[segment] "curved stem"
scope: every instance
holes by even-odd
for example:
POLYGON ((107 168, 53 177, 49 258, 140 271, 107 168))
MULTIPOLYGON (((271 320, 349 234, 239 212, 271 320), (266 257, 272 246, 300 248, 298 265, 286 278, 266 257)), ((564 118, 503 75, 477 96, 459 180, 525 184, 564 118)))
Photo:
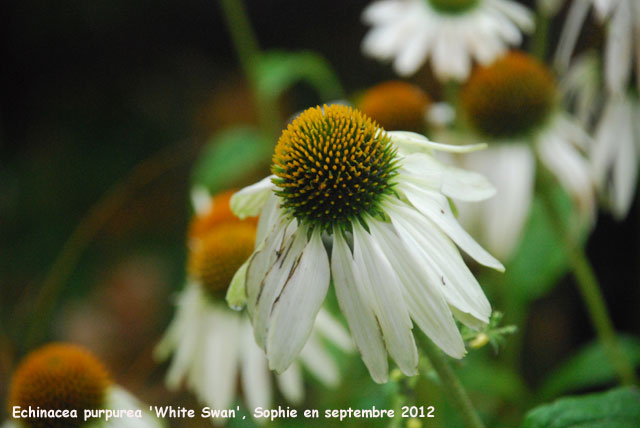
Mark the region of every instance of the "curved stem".
POLYGON ((23 346, 23 352, 38 344, 44 335, 46 326, 49 322, 57 301, 61 294, 65 282, 72 273, 82 254, 90 242, 104 225, 124 204, 133 194, 137 190, 151 182, 167 171, 191 159, 195 154, 196 145, 189 142, 166 147, 137 165, 133 169, 129 174, 115 184, 95 203, 81 220, 63 246, 48 272, 43 282, 32 309, 31 323, 28 328, 23 346))
POLYGON ((589 315, 592 324, 596 331, 598 337, 622 384, 629 385, 638 383, 633 366, 619 345, 613 325, 609 315, 599 283, 582 245, 578 242, 565 226, 557 210, 548 180, 539 185, 541 196, 552 223, 565 248, 575 280, 589 315))
POLYGON ((258 111, 259 120, 262 131, 269 137, 277 138, 280 128, 277 106, 269 98, 262 95, 259 90, 257 69, 260 56, 260 51, 258 43, 249 21, 246 11, 243 4, 244 0, 221 0, 220 3, 230 35, 244 73, 249 82, 258 111))
POLYGON ((438 374, 443 386, 447 391, 454 404, 460 412, 465 423, 468 428, 484 428, 484 425, 462 385, 453 372, 445 357, 437 346, 430 341, 427 337, 422 342, 422 348, 425 352, 433 367, 438 374))

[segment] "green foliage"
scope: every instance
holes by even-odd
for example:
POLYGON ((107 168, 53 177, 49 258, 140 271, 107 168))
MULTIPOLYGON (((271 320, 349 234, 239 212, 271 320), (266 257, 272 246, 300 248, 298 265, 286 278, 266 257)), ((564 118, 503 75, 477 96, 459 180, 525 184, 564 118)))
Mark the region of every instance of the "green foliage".
POLYGON ((576 397, 562 398, 551 404, 541 406, 531 411, 526 416, 522 428, 637 428, 640 424, 640 394, 636 388, 620 388, 603 393, 599 393, 576 397))
MULTIPOLYGON (((508 265, 505 273, 504 282, 510 286, 520 301, 529 302, 546 294, 555 284, 561 275, 567 271, 568 261, 559 236, 555 233, 551 221, 542 201, 536 196, 532 202, 528 223, 525 229, 520 246, 512 262, 508 265)), ((572 207, 568 195, 557 186, 554 190, 554 198, 559 211, 565 214, 563 218, 572 219, 572 207)))
MULTIPOLYGON (((593 342, 584 347, 580 350, 550 375, 540 390, 540 396, 545 397, 556 396, 571 391, 583 388, 593 387, 616 381, 617 375, 601 343, 593 342)), ((640 338, 628 336, 618 338, 620 347, 634 366, 640 365, 640 338)))
POLYGON ((265 175, 267 172, 266 166, 270 161, 270 157, 273 152, 274 143, 270 142, 255 129, 247 127, 240 127, 226 130, 214 135, 205 147, 193 169, 192 186, 198 185, 206 188, 212 193, 237 186, 250 173, 265 165, 265 175))
POLYGON ((344 93, 339 81, 328 62, 319 54, 308 51, 289 52, 277 51, 271 51, 262 54, 257 66, 257 90, 261 96, 272 100, 276 99, 296 83, 301 82, 309 84, 318 94, 321 100, 326 101, 335 100, 344 97, 344 93))

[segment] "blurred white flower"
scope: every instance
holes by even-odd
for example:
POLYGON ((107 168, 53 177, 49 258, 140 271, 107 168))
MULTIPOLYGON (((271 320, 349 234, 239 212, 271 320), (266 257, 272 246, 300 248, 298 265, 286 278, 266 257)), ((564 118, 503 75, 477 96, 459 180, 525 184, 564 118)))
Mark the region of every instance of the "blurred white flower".
POLYGON ((456 358, 465 355, 465 347, 453 317, 474 328, 487 324, 491 310, 490 304, 456 248, 456 244, 481 263, 499 270, 505 269, 460 227, 450 209, 447 196, 472 201, 482 200, 494 195, 494 189, 482 176, 441 164, 432 157, 432 150, 468 151, 478 147, 454 147, 432 142, 417 133, 386 132, 359 111, 343 106, 309 108, 284 131, 276 147, 272 169, 274 175, 235 194, 230 201, 233 211, 241 217, 260 214, 255 251, 248 264, 245 286, 248 310, 258 345, 265 349, 270 367, 278 372, 286 370, 305 345, 332 278, 341 310, 347 320, 353 338, 374 381, 385 382, 388 378, 387 352, 406 375, 417 373, 418 355, 412 332, 412 319, 443 351, 456 358), (329 256, 325 241, 332 245, 329 256))
POLYGON ((482 64, 486 64, 494 60, 505 52, 509 46, 518 46, 522 40, 522 32, 531 32, 534 27, 532 14, 527 8, 511 0, 470 0, 453 2, 449 0, 381 0, 372 3, 363 12, 362 17, 365 23, 373 27, 364 38, 362 48, 365 54, 383 61, 392 60, 395 71, 402 76, 412 75, 429 57, 436 77, 441 80, 465 80, 469 74, 474 60, 482 64))
MULTIPOLYGON (((240 390, 237 380, 239 373, 243 397, 251 413, 258 407, 269 408, 272 403, 272 379, 263 350, 256 346, 251 326, 245 313, 230 310, 224 301, 214 301, 199 284, 189 283, 178 298, 176 314, 163 338, 156 348, 155 355, 160 360, 166 360, 173 354, 166 381, 168 389, 177 390, 184 380, 189 390, 193 391, 201 402, 215 409, 226 409, 232 405, 240 390)), ((344 351, 352 351, 353 345, 348 333, 326 312, 320 310, 312 336, 296 361, 283 373, 274 377, 284 398, 293 403, 300 403, 304 397, 304 384, 300 366, 304 365, 309 372, 327 387, 337 387, 340 381, 339 369, 322 342, 328 340, 344 351)))
MULTIPOLYGON (((201 203, 205 198, 198 196, 195 207, 202 207, 190 225, 189 238, 188 279, 186 287, 178 297, 176 314, 155 351, 156 358, 162 361, 172 357, 166 380, 167 386, 173 390, 179 388, 184 380, 189 389, 194 392, 200 401, 215 409, 225 409, 232 405, 239 391, 237 380, 240 373, 243 396, 251 412, 258 407, 269 408, 272 402, 272 382, 264 352, 256 345, 247 316, 229 308, 224 300, 229 283, 244 282, 246 260, 253 251, 256 234, 256 219, 240 221, 231 212, 229 206, 230 192, 218 194, 207 203, 201 203)), ((326 312, 321 312, 315 325, 314 333, 299 358, 287 371, 275 377, 282 395, 291 402, 300 403, 304 396, 304 385, 299 363, 305 366, 320 382, 329 387, 336 387, 340 380, 339 368, 323 345, 327 340, 345 351, 352 351, 353 345, 346 330, 326 312)))
POLYGON ((497 196, 478 205, 458 204, 461 221, 470 228, 475 228, 481 241, 500 258, 508 259, 517 247, 529 212, 535 183, 537 157, 542 165, 550 171, 573 199, 578 210, 582 224, 590 224, 595 217, 595 188, 589 163, 584 154, 590 145, 590 137, 574 120, 557 108, 555 80, 543 64, 524 54, 511 53, 489 66, 477 69, 461 92, 461 105, 464 117, 474 130, 484 136, 490 147, 485 151, 468 155, 461 162, 464 167, 486 175, 497 188, 497 196))
POLYGON ((556 65, 562 70, 566 70, 569 65, 580 32, 591 5, 595 9, 597 18, 602 22, 607 22, 607 29, 604 53, 604 73, 606 86, 609 92, 614 93, 624 92, 629 83, 632 71, 634 67, 633 62, 635 56, 635 65, 638 82, 640 80, 640 19, 640 0, 581 0, 572 2, 568 13, 566 22, 561 35, 556 53, 556 65))
POLYGON ((595 130, 595 141, 590 151, 591 162, 599 189, 603 194, 606 202, 614 216, 620 219, 626 217, 634 197, 636 189, 640 148, 640 104, 637 98, 630 94, 619 94, 610 96, 606 103, 602 114, 595 130))

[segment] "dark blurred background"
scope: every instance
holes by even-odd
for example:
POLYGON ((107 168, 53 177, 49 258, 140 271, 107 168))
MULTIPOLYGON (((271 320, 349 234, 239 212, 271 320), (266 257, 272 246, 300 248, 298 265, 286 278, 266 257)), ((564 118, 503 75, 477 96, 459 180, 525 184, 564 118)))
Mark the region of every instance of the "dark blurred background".
MULTIPOLYGON (((151 179, 135 188, 109 216, 70 272, 49 338, 71 340, 87 345, 109 363, 118 381, 141 393, 143 399, 161 401, 166 394, 162 386, 163 369, 154 365, 149 354, 172 314, 170 296, 182 286, 185 230, 189 215, 189 179, 191 166, 203 144, 213 132, 231 124, 255 122, 255 115, 216 0, 154 1, 97 0, 27 1, 7 0, 1 6, 0 185, 0 347, 0 400, 4 398, 13 361, 7 355, 19 354, 13 343, 25 330, 36 293, 64 243, 92 207, 140 163, 166 148, 182 153, 151 179)), ((360 55, 359 44, 366 30, 358 17, 368 0, 342 1, 247 0, 247 8, 262 48, 314 50, 325 56, 336 71, 348 93, 357 92, 374 83, 394 77, 390 68, 360 55)), ((640 334, 640 250, 639 210, 637 200, 627 220, 619 224, 603 213, 588 243, 588 251, 601 278, 615 324, 622 331, 640 334)), ((579 297, 568 275, 556 289, 535 304, 523 332, 526 345, 522 361, 526 379, 533 384, 593 334, 579 297)), ((316 101, 304 87, 288 96, 283 117, 316 101)))

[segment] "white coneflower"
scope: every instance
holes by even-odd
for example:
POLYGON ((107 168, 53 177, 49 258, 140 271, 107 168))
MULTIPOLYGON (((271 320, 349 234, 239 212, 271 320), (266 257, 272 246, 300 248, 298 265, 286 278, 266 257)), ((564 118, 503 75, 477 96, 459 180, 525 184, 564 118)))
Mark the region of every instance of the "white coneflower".
POLYGON ((636 188, 640 147, 640 104, 635 96, 629 94, 610 95, 606 103, 595 131, 594 144, 590 151, 591 161, 597 183, 613 215, 619 219, 626 217, 632 203, 636 188))
POLYGON ((469 207, 473 215, 466 213, 467 207, 460 205, 462 217, 473 217, 475 222, 479 224, 479 234, 490 250, 504 258, 509 257, 517 245, 528 214, 533 192, 537 156, 573 198, 584 222, 589 222, 593 217, 595 208, 594 187, 589 164, 582 152, 589 144, 589 136, 571 119, 557 108, 556 84, 552 74, 543 64, 525 54, 513 52, 486 67, 479 67, 461 91, 461 103, 462 115, 474 130, 492 143, 489 149, 481 153, 475 153, 463 159, 466 167, 488 175, 499 191, 497 196, 478 207, 469 207))
POLYGON ((266 352, 270 367, 278 372, 286 370, 306 344, 331 280, 334 284, 338 302, 365 363, 376 383, 388 380, 387 352, 406 375, 417 374, 418 357, 412 330, 412 320, 441 348, 452 357, 461 358, 466 351, 452 313, 468 326, 477 327, 488 322, 491 307, 478 283, 459 254, 456 244, 482 264, 503 271, 503 266, 482 248, 460 227, 451 211, 447 196, 471 201, 484 199, 494 195, 494 189, 483 176, 443 165, 433 158, 431 150, 465 151, 470 147, 455 147, 434 143, 417 134, 385 131, 359 111, 343 106, 309 108, 283 131, 275 150, 272 169, 273 175, 235 194, 231 200, 232 209, 240 218, 261 213, 258 229, 257 249, 247 265, 245 286, 248 308, 257 342, 266 352), (414 145, 427 152, 409 153, 414 145), (406 147, 405 155, 398 153, 398 146, 406 147), (330 255, 324 242, 332 242, 330 255))
POLYGON ((607 21, 607 32, 604 55, 604 70, 605 80, 608 90, 613 93, 619 93, 624 92, 629 82, 633 67, 634 55, 637 78, 640 82, 640 55, 638 51, 640 47, 640 2, 636 0, 582 0, 573 2, 568 13, 567 20, 561 36, 556 54, 556 64, 562 69, 566 69, 570 62, 578 36, 591 6, 595 7, 596 15, 601 22, 607 21))
MULTIPOLYGON (((195 393, 200 401, 213 408, 226 409, 232 404, 238 393, 237 377, 239 373, 244 399, 251 411, 258 407, 268 408, 272 401, 272 382, 264 352, 256 346, 247 315, 230 309, 224 300, 226 291, 237 270, 253 252, 256 232, 256 219, 240 221, 229 210, 229 193, 223 193, 214 198, 210 204, 199 204, 209 210, 195 218, 190 227, 189 238, 188 283, 178 298, 176 314, 161 342, 156 349, 156 356, 163 361, 173 355, 166 380, 169 389, 177 389, 185 380, 187 387, 195 393)), ((330 388, 338 385, 340 377, 338 368, 321 341, 327 339, 348 352, 353 346, 345 330, 324 311, 315 326, 314 335, 298 360, 321 382, 330 388)), ((296 363, 276 378, 279 388, 285 398, 292 402, 300 402, 304 395, 304 386, 300 366, 296 363)))
POLYGON ((522 40, 522 31, 531 32, 534 26, 531 12, 525 7, 511 0, 381 0, 373 3, 363 11, 363 20, 373 27, 365 37, 362 44, 362 48, 365 54, 381 60, 393 60, 393 66, 397 73, 403 76, 412 75, 429 57, 436 76, 441 80, 464 80, 469 75, 473 60, 483 64, 489 63, 501 55, 511 46, 518 46, 522 40))
POLYGON ((17 368, 12 379, 9 396, 9 407, 13 411, 17 406, 19 411, 26 411, 25 417, 8 421, 2 426, 6 428, 30 427, 35 428, 50 428, 91 427, 97 423, 106 428, 149 428, 164 427, 163 423, 145 410, 146 406, 121 387, 114 384, 108 372, 97 358, 79 346, 63 343, 54 343, 42 347, 27 355, 17 368), (118 415, 108 419, 97 414, 98 409, 107 409, 118 411, 118 415), (40 411, 69 411, 69 417, 37 413, 40 411), (120 411, 133 411, 134 416, 124 414, 120 411), (85 412, 92 412, 93 417, 85 418, 85 412), (29 414, 30 410, 36 413, 29 414))

